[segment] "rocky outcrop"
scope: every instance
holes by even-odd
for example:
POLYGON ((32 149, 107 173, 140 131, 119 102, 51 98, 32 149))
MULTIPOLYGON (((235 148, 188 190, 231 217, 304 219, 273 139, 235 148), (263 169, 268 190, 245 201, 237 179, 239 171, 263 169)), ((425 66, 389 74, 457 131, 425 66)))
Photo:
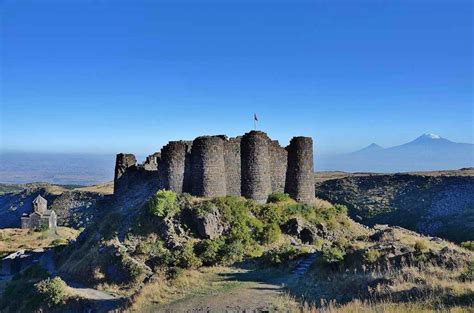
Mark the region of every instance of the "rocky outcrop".
POLYGON ((317 197, 336 203, 346 205, 352 218, 366 225, 383 224, 397 225, 426 234, 441 237, 458 242, 470 240, 474 240, 474 180, 474 176, 434 175, 396 174, 392 175, 361 175, 325 180, 316 184, 316 193, 317 197))
POLYGON ((290 218, 286 223, 281 226, 282 231, 287 234, 294 236, 300 239, 304 243, 308 244, 312 244, 315 239, 316 241, 317 237, 317 231, 316 226, 309 223, 302 219, 298 218, 290 218))
POLYGON ((193 215, 193 223, 195 226, 196 233, 203 239, 215 239, 219 237, 226 230, 227 226, 224 222, 222 217, 218 209, 214 208, 211 212, 206 212, 203 216, 193 215))

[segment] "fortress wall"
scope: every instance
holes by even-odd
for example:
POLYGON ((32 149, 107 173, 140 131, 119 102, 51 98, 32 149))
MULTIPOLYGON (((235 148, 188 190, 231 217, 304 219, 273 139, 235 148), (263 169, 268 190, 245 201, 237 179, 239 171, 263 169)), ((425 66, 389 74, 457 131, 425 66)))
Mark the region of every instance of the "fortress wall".
POLYGON ((272 193, 279 192, 284 192, 285 188, 286 175, 287 169, 287 165, 288 153, 286 149, 280 146, 278 141, 274 140, 276 141, 271 141, 269 148, 270 158, 271 185, 272 193))
POLYGON ((135 155, 131 154, 127 154, 121 153, 116 155, 116 159, 115 168, 114 181, 117 181, 124 173, 129 167, 136 166, 137 161, 136 160, 135 155))
POLYGON ((143 167, 145 170, 152 171, 157 171, 158 169, 158 165, 160 157, 161 159, 161 154, 160 152, 156 152, 152 154, 148 156, 147 155, 145 162, 143 163, 143 167))
POLYGON ((132 154, 127 154, 121 153, 116 155, 116 159, 114 177, 114 194, 118 194, 123 188, 124 184, 126 180, 125 177, 121 177, 127 172, 125 171, 136 168, 136 157, 132 154))
POLYGON ((288 166, 286 178, 285 191, 294 199, 299 202, 311 202, 314 200, 315 194, 313 160, 313 142, 311 137, 294 137, 287 148, 288 152, 288 166))
POLYGON ((270 156, 269 151, 270 140, 264 132, 258 131, 252 131, 242 136, 241 147, 241 192, 244 197, 256 200, 257 202, 262 203, 266 202, 268 196, 271 192, 270 156))
POLYGON ((197 137, 193 142, 191 153, 192 185, 191 191, 193 195, 207 197, 226 196, 226 179, 224 155, 224 139, 218 136, 203 136, 201 137, 197 137))
POLYGON ((186 182, 185 175, 186 159, 191 147, 191 143, 188 141, 171 141, 161 149, 161 159, 158 168, 159 172, 160 188, 173 191, 177 193, 182 193, 187 187, 185 183, 186 182))
POLYGON ((235 138, 231 138, 225 141, 224 142, 224 156, 226 176, 226 195, 240 196, 241 194, 241 137, 237 137, 235 138))

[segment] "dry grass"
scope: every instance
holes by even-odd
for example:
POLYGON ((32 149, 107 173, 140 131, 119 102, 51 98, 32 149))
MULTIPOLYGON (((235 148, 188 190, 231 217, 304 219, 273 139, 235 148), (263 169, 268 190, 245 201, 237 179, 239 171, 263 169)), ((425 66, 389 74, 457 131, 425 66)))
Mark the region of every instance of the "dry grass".
POLYGON ((98 193, 106 195, 110 195, 113 194, 114 183, 112 182, 107 182, 107 183, 89 186, 81 187, 73 189, 73 191, 82 191, 87 192, 98 193))
POLYGON ((288 295, 284 295, 276 299, 273 309, 278 312, 290 312, 313 313, 402 313, 429 313, 434 312, 467 313, 473 312, 473 307, 462 307, 458 306, 452 307, 439 307, 435 310, 419 302, 412 302, 398 303, 386 301, 377 302, 363 301, 357 299, 340 306, 334 302, 322 302, 319 308, 306 303, 302 305, 294 298, 288 295))
POLYGON ((304 312, 431 312, 435 310, 450 312, 472 312, 474 300, 474 281, 462 281, 460 277, 464 269, 450 270, 434 266, 428 266, 424 268, 414 267, 405 267, 382 272, 373 271, 364 273, 333 273, 333 275, 314 275, 311 279, 299 280, 292 285, 288 286, 289 294, 278 300, 276 304, 278 309, 292 310, 296 304, 304 312))
POLYGON ((197 270, 184 270, 175 279, 167 280, 164 272, 160 272, 156 273, 155 279, 150 283, 144 286, 140 292, 135 298, 132 307, 128 310, 131 312, 146 312, 150 311, 152 306, 159 304, 165 304, 180 300, 190 296, 208 294, 213 291, 231 289, 240 284, 237 282, 226 281, 218 276, 222 273, 237 272, 240 270, 223 267, 208 267, 197 270))
POLYGON ((59 244, 64 244, 68 241, 77 237, 79 231, 71 228, 63 227, 58 227, 56 231, 52 230, 49 230, 41 232, 37 232, 25 229, 12 228, 0 229, 0 254, 3 255, 20 250, 21 249, 29 250, 41 248, 47 248, 59 244))

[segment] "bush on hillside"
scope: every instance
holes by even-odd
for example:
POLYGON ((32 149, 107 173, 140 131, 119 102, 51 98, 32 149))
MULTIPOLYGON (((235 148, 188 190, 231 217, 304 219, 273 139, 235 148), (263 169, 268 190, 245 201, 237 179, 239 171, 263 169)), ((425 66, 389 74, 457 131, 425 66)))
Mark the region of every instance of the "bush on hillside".
POLYGON ((268 264, 274 266, 284 264, 299 257, 303 252, 299 250, 290 244, 286 244, 268 251, 263 255, 263 261, 268 264))
POLYGON ((332 264, 339 263, 343 261, 346 254, 346 253, 343 248, 342 248, 337 245, 333 245, 329 247, 323 247, 322 251, 322 255, 324 262, 328 264, 332 264))
POLYGON ((65 282, 59 277, 52 278, 48 278, 37 283, 35 286, 36 291, 41 295, 45 303, 50 307, 64 303, 68 297, 67 286, 65 282))
POLYGON ((278 224, 274 223, 270 223, 265 225, 262 230, 262 234, 261 239, 263 243, 268 244, 278 241, 281 235, 281 230, 278 224))
POLYGON ((222 259, 223 249, 226 242, 221 238, 213 240, 209 240, 211 239, 201 241, 196 247, 196 251, 203 264, 208 266, 213 265, 219 264, 222 259))
POLYGON ((428 246, 427 245, 424 241, 419 240, 415 242, 414 248, 416 252, 421 253, 422 253, 428 250, 428 246))
POLYGON ((290 201, 292 200, 289 194, 280 192, 278 193, 273 193, 268 196, 267 203, 274 203, 290 201))
POLYGON ((192 242, 188 241, 187 243, 177 249, 174 254, 175 264, 177 266, 183 268, 195 268, 199 267, 203 264, 202 263, 201 259, 198 258, 194 251, 194 246, 192 242))
POLYGON ((368 249, 368 250, 364 252, 363 258, 364 262, 369 263, 371 264, 376 262, 380 256, 380 252, 377 250, 372 249, 368 249))
POLYGON ((179 212, 179 207, 177 204, 177 195, 172 191, 160 190, 149 200, 147 204, 148 210, 152 215, 162 218, 167 217, 171 217, 175 215, 175 214, 179 212))

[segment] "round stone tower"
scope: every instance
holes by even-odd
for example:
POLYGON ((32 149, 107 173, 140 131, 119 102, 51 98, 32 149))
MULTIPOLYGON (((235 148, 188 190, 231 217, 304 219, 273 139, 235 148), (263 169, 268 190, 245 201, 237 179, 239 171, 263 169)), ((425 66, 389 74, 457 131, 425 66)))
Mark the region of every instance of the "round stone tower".
POLYGON ((226 184, 224 140, 220 137, 216 136, 202 136, 196 138, 193 142, 191 151, 192 185, 191 191, 193 195, 205 197, 209 197, 226 196, 226 184))
POLYGON ((182 193, 185 186, 185 175, 186 157, 189 147, 189 143, 185 141, 172 141, 162 148, 161 155, 161 161, 159 165, 160 179, 160 186, 164 189, 173 191, 177 193, 182 193))
POLYGON ((294 199, 299 202, 306 202, 308 203, 313 201, 315 196, 314 171, 313 164, 313 142, 311 137, 294 137, 287 148, 288 152, 288 164, 285 188, 285 192, 289 194, 294 199))
POLYGON ((260 203, 265 203, 271 191, 270 155, 269 154, 269 150, 270 140, 266 133, 259 131, 251 131, 243 136, 241 140, 241 188, 242 196, 255 200, 260 203))

